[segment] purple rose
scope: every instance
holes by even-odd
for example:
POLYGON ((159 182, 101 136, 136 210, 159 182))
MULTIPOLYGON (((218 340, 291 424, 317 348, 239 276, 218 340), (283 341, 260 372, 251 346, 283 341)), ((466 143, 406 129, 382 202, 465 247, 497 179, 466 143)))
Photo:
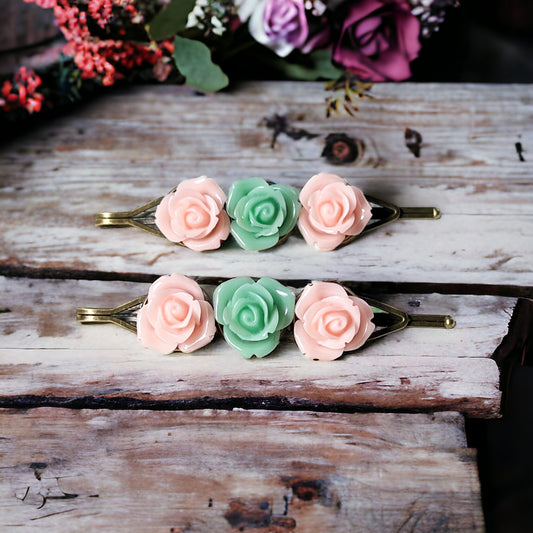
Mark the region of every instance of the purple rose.
POLYGON ((411 77, 410 62, 416 58, 420 49, 419 34, 420 28, 418 19, 410 13, 409 4, 403 0, 363 0, 353 4, 349 9, 346 17, 342 22, 342 26, 338 40, 333 46, 332 56, 333 60, 364 80, 377 81, 399 81, 411 77))
MULTIPOLYGON (((254 39, 273 50, 278 56, 285 57, 296 48, 300 47, 307 41, 309 30, 304 0, 262 0, 256 1, 254 9, 250 9, 250 0, 244 2, 250 15, 249 30, 254 39)), ((243 20, 242 8, 239 14, 243 20)))

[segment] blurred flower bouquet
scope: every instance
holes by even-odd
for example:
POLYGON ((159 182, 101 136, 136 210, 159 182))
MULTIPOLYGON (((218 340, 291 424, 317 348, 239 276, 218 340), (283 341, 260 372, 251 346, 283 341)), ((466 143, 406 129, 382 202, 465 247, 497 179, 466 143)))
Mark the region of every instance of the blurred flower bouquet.
MULTIPOLYGON (((365 93, 371 82, 406 80, 411 74, 410 64, 417 57, 424 39, 430 36, 443 21, 447 8, 457 5, 457 0, 57 0, 23 0, 53 10, 59 26, 66 40, 64 54, 72 58, 73 68, 60 76, 62 87, 74 94, 84 80, 92 80, 107 87, 122 79, 154 79, 161 82, 184 83, 201 92, 216 92, 226 87, 233 78, 277 78, 304 80, 330 79, 327 89, 343 93, 328 99, 329 110, 344 110, 351 112, 356 108, 355 97, 365 93)), ((20 106, 31 112, 40 110, 43 95, 36 90, 41 83, 39 76, 26 70, 14 80, 6 80, 0 92, 0 109, 8 110, 20 106)))

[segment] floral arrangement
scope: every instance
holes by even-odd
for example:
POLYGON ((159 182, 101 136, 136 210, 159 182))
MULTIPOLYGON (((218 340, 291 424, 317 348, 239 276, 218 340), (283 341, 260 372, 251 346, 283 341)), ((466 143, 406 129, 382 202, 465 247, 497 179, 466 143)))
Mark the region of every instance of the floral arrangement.
MULTIPOLYGON (((352 113, 357 107, 356 98, 366 93, 371 82, 400 81, 411 77, 410 64, 418 55, 423 43, 443 22, 447 9, 458 4, 457 0, 22 0, 53 11, 66 41, 63 53, 73 61, 67 76, 61 75, 61 89, 71 99, 79 89, 80 80, 93 80, 105 87, 120 81, 138 78, 183 83, 203 92, 215 92, 226 87, 232 76, 242 76, 255 68, 254 75, 268 74, 292 79, 309 80, 323 79, 331 81, 326 88, 335 92, 327 99, 329 112, 343 110, 352 113)), ((5 80, 1 87, 0 108, 6 111, 19 107, 31 113, 39 111, 53 90, 42 85, 38 93, 40 77, 33 72, 26 71, 17 73, 14 80, 5 80)))
POLYGON ((215 288, 211 304, 196 281, 181 274, 174 273, 159 278, 151 285, 146 300, 137 313, 136 322, 137 337, 144 347, 165 354, 174 352, 191 353, 209 344, 214 339, 217 323, 227 343, 248 360, 254 356, 261 358, 270 354, 279 346, 281 334, 294 323, 294 339, 302 354, 312 360, 330 361, 341 357, 344 353, 356 350, 366 343, 375 329, 373 310, 367 302, 351 294, 339 283, 314 281, 306 285, 302 291, 296 291, 269 277, 262 277, 256 281, 249 277, 238 277, 224 281, 215 288))
MULTIPOLYGON (((335 174, 321 172, 308 180, 301 190, 286 184, 269 183, 262 178, 254 177, 237 180, 230 187, 227 196, 214 179, 204 176, 183 181, 166 195, 134 210, 135 214, 129 218, 135 221, 136 216, 143 220, 140 227, 192 250, 200 252, 218 249, 231 235, 238 246, 246 250, 259 251, 266 250, 284 242, 297 226, 304 240, 319 251, 331 251, 350 242, 367 231, 372 218, 372 207, 362 191, 335 174)), ((113 212, 96 215, 98 221, 103 216, 105 226, 114 221, 113 212)), ((130 217, 127 213, 118 217, 119 225, 124 225, 124 219, 130 217)), ((378 199, 373 199, 374 203, 380 204, 378 199)))

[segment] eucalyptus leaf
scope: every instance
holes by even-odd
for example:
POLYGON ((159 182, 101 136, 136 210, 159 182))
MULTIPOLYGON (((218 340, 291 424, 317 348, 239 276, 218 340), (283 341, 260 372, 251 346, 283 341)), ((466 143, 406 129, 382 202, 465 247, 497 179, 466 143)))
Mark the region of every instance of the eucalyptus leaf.
POLYGON ((305 62, 299 63, 293 63, 289 61, 280 59, 275 62, 275 67, 282 72, 286 76, 291 79, 310 81, 321 79, 337 79, 343 72, 334 66, 331 61, 331 53, 329 49, 320 49, 304 57, 305 62))
POLYGON ((200 91, 207 93, 215 92, 227 86, 229 82, 228 78, 221 68, 212 61, 210 49, 202 42, 182 37, 177 35, 174 42, 174 52, 173 56, 177 67, 179 71, 185 78, 185 83, 190 86, 200 91))
POLYGON ((169 4, 160 11, 151 21, 148 26, 148 32, 151 39, 156 40, 161 40, 174 35, 185 28, 189 14, 195 6, 196 0, 172 0, 169 4))

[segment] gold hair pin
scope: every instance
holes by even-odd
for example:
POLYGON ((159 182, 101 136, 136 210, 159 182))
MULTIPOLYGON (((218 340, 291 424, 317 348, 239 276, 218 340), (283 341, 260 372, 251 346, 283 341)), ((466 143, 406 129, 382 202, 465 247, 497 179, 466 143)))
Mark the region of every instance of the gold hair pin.
POLYGON ((145 347, 167 354, 177 351, 188 353, 207 345, 214 337, 218 326, 228 344, 241 353, 247 359, 253 356, 263 357, 273 352, 279 342, 281 333, 292 325, 295 340, 302 354, 313 360, 334 360, 346 352, 357 350, 368 342, 411 327, 453 328, 456 321, 449 315, 410 314, 371 298, 357 296, 339 282, 312 281, 301 290, 287 286, 267 276, 256 280, 249 277, 239 277, 224 280, 214 288, 211 304, 199 283, 191 278, 175 273, 158 278, 150 287, 147 296, 142 296, 113 308, 78 308, 75 316, 81 324, 113 323, 137 334, 139 340, 145 347))
POLYGON ((166 196, 151 201, 133 210, 124 212, 105 212, 94 215, 96 225, 102 227, 117 227, 132 226, 167 239, 196 251, 216 250, 231 234, 240 247, 250 250, 266 250, 285 240, 296 226, 305 240, 320 251, 329 251, 349 243, 367 233, 399 219, 438 219, 441 215, 437 207, 399 207, 388 202, 364 195, 362 191, 337 175, 321 173, 312 177, 300 191, 294 187, 282 184, 271 184, 261 178, 246 178, 232 184, 227 196, 214 180, 204 176, 182 182, 166 196))

